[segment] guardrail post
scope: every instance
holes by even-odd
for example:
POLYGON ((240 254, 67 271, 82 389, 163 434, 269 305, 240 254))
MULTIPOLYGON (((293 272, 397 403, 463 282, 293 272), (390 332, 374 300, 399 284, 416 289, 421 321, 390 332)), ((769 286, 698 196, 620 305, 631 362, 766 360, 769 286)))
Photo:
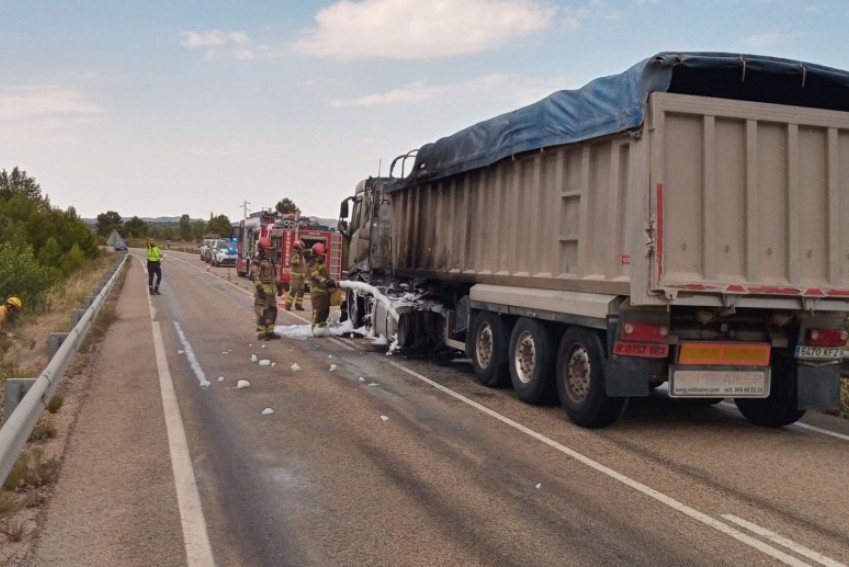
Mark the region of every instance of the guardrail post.
POLYGON ((36 378, 10 378, 6 380, 4 388, 4 403, 3 405, 4 413, 3 422, 7 421, 15 409, 35 382, 36 378))
POLYGON ((68 332, 54 332, 49 335, 48 339, 47 348, 48 358, 51 360, 69 334, 68 332))

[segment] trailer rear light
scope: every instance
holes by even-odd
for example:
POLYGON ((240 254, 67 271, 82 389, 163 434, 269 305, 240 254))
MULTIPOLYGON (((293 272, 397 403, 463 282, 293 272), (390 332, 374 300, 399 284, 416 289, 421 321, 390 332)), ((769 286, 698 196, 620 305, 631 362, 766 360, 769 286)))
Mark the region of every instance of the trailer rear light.
POLYGON ((667 326, 662 324, 658 324, 631 322, 625 322, 622 326, 622 340, 630 342, 643 342, 666 343, 668 339, 669 330, 667 326))
POLYGON ((804 343, 807 346, 833 346, 831 347, 845 346, 849 338, 849 334, 846 330, 840 329, 808 329, 804 343))

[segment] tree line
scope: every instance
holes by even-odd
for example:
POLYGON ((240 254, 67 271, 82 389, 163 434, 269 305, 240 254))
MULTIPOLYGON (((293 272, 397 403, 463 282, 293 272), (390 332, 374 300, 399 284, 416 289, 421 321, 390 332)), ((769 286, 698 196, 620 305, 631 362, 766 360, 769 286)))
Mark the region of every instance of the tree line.
MULTIPOLYGON (((117 212, 111 210, 97 215, 96 220, 96 232, 100 237, 107 238, 115 229, 123 239, 143 238, 151 236, 157 239, 163 239, 199 242, 206 234, 215 234, 226 237, 231 234, 232 223, 226 215, 215 215, 211 213, 208 222, 196 219, 192 220, 188 214, 183 214, 176 225, 159 225, 147 222, 137 216, 125 219, 117 212)), ((300 213, 300 210, 290 198, 283 198, 276 205, 275 209, 281 214, 300 213)))
POLYGON ((10 172, 0 170, 0 297, 5 298, 11 295, 19 296, 29 305, 38 305, 49 288, 60 283, 101 253, 97 237, 71 206, 65 211, 51 205, 49 197, 43 194, 37 181, 16 167, 10 172))

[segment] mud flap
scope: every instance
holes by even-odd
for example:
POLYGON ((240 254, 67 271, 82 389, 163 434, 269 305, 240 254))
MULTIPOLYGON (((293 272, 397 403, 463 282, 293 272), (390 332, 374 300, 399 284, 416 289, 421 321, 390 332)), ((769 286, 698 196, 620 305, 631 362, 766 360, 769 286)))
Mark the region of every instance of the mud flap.
POLYGON ((651 364, 650 360, 629 357, 610 358, 605 363, 605 385, 606 395, 612 397, 645 397, 649 395, 650 387, 650 374, 651 364))
POLYGON ((824 366, 818 366, 798 365, 797 370, 797 409, 834 409, 840 407, 840 386, 839 382, 840 366, 836 364, 824 366))

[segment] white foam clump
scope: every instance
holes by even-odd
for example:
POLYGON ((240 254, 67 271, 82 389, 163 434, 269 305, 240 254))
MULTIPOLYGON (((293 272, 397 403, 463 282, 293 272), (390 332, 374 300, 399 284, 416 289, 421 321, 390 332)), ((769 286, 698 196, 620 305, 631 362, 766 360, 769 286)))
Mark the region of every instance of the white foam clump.
POLYGON ((249 381, 247 380, 238 380, 236 387, 236 389, 240 389, 249 388, 251 385, 249 381))
POLYGON ((269 407, 264 409, 263 408, 262 415, 270 415, 274 414, 274 410, 272 408, 269 407))
POLYGON ((364 382, 367 380, 363 377, 361 375, 358 379, 359 382, 364 382))
POLYGON ((381 414, 380 419, 385 422, 389 420, 389 417, 385 416, 386 415, 382 415, 381 414))
POLYGON ((399 319, 399 315, 396 310, 390 299, 384 295, 375 287, 367 283, 361 282, 343 280, 338 282, 339 288, 355 290, 367 293, 373 296, 375 299, 383 304, 387 311, 393 318, 397 322, 399 319))
POLYGON ((291 370, 296 372, 301 370, 301 368, 297 363, 293 363, 290 368, 291 368, 291 370))
POLYGON ((219 376, 217 379, 218 382, 223 382, 224 380, 224 376, 219 376))
POLYGON ((263 359, 259 361, 259 365, 262 366, 269 366, 271 365, 271 361, 267 359, 263 359))
POLYGON ((258 358, 256 354, 252 354, 250 360, 254 363, 258 362, 258 358))
POLYGON ((332 372, 336 370, 337 366, 336 364, 331 364, 329 368, 329 371, 332 372))

